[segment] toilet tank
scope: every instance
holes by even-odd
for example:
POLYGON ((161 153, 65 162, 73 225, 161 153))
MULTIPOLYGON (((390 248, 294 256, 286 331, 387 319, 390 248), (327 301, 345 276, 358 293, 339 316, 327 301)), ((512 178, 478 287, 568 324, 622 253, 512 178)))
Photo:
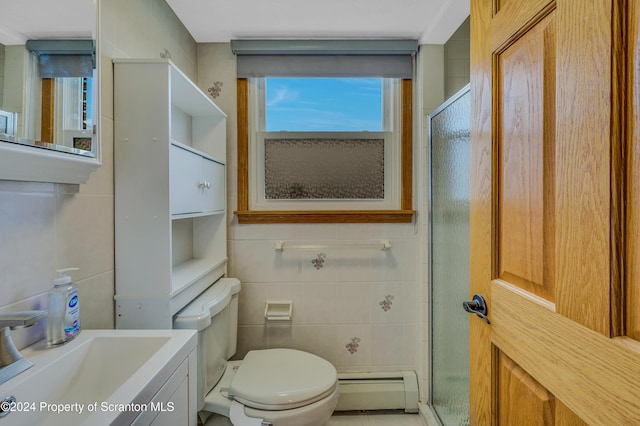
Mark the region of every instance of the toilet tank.
POLYGON ((197 361, 198 365, 198 411, 204 407, 204 399, 207 394, 216 384, 223 375, 228 360, 235 354, 237 345, 238 303, 238 295, 241 286, 239 280, 234 278, 221 278, 213 284, 175 315, 173 319, 173 329, 193 329, 198 331, 197 361))

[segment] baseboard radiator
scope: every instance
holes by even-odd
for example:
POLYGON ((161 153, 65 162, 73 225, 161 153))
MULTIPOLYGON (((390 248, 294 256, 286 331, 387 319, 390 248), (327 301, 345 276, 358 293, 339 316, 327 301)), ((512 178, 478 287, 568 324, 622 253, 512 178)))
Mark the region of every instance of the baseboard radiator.
POLYGON ((380 410, 401 409, 409 413, 417 413, 419 395, 417 377, 415 371, 401 371, 397 372, 361 373, 338 373, 340 395, 336 411, 371 410, 380 410))

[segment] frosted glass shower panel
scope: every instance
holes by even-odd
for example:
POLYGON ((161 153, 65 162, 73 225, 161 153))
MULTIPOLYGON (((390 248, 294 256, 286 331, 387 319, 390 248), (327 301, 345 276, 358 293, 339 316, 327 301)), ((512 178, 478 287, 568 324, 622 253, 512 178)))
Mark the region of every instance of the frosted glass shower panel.
POLYGON ((430 116, 431 156, 431 258, 432 364, 432 405, 444 425, 469 425, 469 315, 462 308, 462 302, 469 297, 469 192, 470 176, 469 172, 470 100, 469 88, 465 88, 430 116))

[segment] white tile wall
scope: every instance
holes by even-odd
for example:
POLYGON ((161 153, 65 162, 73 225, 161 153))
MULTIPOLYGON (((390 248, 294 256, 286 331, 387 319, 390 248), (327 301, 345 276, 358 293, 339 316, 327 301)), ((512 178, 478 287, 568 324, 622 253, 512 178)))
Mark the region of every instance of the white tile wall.
POLYGON ((55 262, 56 246, 56 196, 53 184, 37 184, 0 181, 0 271, 0 303, 5 306, 47 290, 53 277, 53 269, 57 266, 55 262))
MULTIPOLYGON (((411 225, 389 227, 385 225, 356 226, 359 230, 368 229, 366 240, 374 234, 387 237, 391 233, 412 238, 391 239, 392 246, 391 252, 382 252, 374 249, 344 250, 329 248, 320 250, 325 257, 321 268, 317 269, 312 262, 320 256, 316 251, 294 251, 274 252, 273 245, 274 239, 285 239, 271 229, 266 233, 272 238, 233 240, 233 265, 228 272, 242 281, 243 287, 240 296, 240 333, 239 356, 243 356, 247 350, 266 347, 292 347, 310 351, 326 358, 341 371, 375 371, 416 368, 418 306, 416 302, 416 247, 417 241, 411 225), (287 323, 267 322, 263 316, 266 299, 292 300, 294 305, 293 320, 287 323), (347 346, 353 339, 359 339, 357 350, 350 353, 347 346), (386 301, 390 302, 387 311, 383 309, 386 301)), ((311 236, 310 240, 328 241, 328 233, 339 243, 335 225, 318 225, 318 230, 304 224, 302 233, 311 236)), ((297 235, 297 229, 285 230, 286 226, 277 226, 286 235, 297 235)), ((264 238, 264 230, 260 229, 256 234, 264 238)), ((251 225, 252 228, 268 228, 267 226, 251 225)), ((340 225, 341 230, 348 229, 348 225, 340 225)))
MULTIPOLYGON (((113 276, 113 196, 104 192, 94 179, 85 185, 62 185, 54 184, 0 181, 0 290, 0 311, 31 309, 46 309, 46 292, 51 288, 56 269, 66 267, 80 267, 79 271, 71 274, 81 290, 81 324, 85 327, 111 328, 113 323, 113 279, 99 278, 105 276, 113 276), (98 302, 101 309, 92 308, 98 302)), ((45 328, 41 326, 13 333, 19 348, 43 337, 45 328)))
POLYGON ((467 84, 470 82, 470 21, 468 17, 444 45, 445 59, 445 98, 449 98, 467 84))
POLYGON ((197 45, 189 33, 164 0, 137 0, 133 2, 128 0, 102 0, 100 14, 101 36, 100 44, 102 55, 122 58, 126 57, 137 58, 160 58, 160 55, 168 56, 185 74, 195 81, 197 64, 197 45))

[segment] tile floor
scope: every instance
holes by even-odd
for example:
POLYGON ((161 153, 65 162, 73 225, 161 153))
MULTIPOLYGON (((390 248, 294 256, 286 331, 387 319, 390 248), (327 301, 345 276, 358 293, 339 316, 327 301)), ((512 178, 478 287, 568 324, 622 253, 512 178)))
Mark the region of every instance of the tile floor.
POLYGON ((423 426, 426 424, 418 414, 408 414, 393 412, 389 413, 385 412, 378 413, 374 412, 350 412, 346 413, 336 412, 325 426, 423 426))

